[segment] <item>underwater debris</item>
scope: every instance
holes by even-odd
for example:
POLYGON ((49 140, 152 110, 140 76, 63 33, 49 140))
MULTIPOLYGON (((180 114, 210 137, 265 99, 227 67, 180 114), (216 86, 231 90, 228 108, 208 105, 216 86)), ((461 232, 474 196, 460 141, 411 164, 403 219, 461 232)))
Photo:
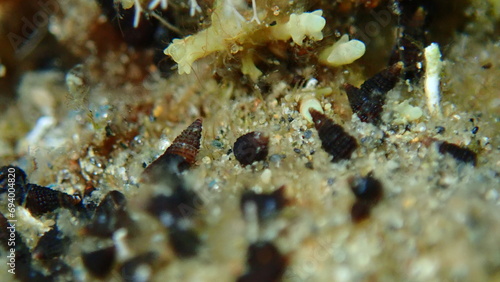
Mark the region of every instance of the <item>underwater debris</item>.
POLYGON ((143 173, 143 180, 147 182, 156 182, 164 179, 166 175, 177 174, 191 167, 195 162, 200 146, 202 130, 202 123, 201 119, 197 119, 174 140, 170 147, 168 147, 164 154, 159 157, 146 168, 143 173))
POLYGON ((98 278, 104 278, 109 275, 114 265, 116 258, 116 250, 114 246, 109 247, 86 253, 82 253, 82 260, 85 267, 92 275, 98 278))
POLYGON ((233 152, 237 160, 244 166, 249 165, 256 161, 260 161, 265 160, 268 154, 268 146, 269 138, 265 136, 263 132, 251 132, 246 134, 239 137, 234 144, 233 148, 233 152))
POLYGON ((438 145, 438 149, 441 154, 447 154, 451 155, 454 159, 460 162, 473 164, 471 165, 476 166, 477 162, 477 154, 469 149, 461 147, 455 144, 449 143, 445 141, 439 144, 438 145))
POLYGON ((351 156, 358 146, 356 139, 347 133, 345 131, 341 126, 335 123, 325 115, 313 109, 309 109, 314 122, 315 127, 318 132, 319 137, 322 143, 322 148, 332 156, 332 162, 338 162, 342 160, 348 160, 351 156))
POLYGON ((383 70, 363 83, 360 88, 358 88, 348 83, 344 84, 344 88, 347 94, 350 105, 353 111, 359 117, 361 121, 371 123, 376 125, 381 122, 381 114, 383 110, 383 106, 385 103, 385 94, 389 91, 394 88, 399 79, 399 75, 402 67, 402 63, 397 63, 383 70))
POLYGON ((370 174, 365 177, 356 177, 350 180, 350 184, 351 190, 356 197, 356 200, 351 209, 351 218, 353 222, 360 222, 369 217, 371 209, 380 201, 383 195, 383 191, 382 184, 370 174))
POLYGON ((258 194, 251 190, 244 192, 241 197, 240 204, 240 208, 242 213, 244 217, 248 217, 246 208, 248 204, 252 204, 256 206, 257 214, 260 221, 268 219, 272 217, 277 214, 280 210, 284 208, 288 201, 284 196, 284 185, 279 188, 272 193, 264 194, 258 194))
POLYGON ((271 242, 259 242, 249 245, 247 253, 247 271, 237 279, 237 282, 269 281, 280 281, 286 269, 287 260, 271 242))

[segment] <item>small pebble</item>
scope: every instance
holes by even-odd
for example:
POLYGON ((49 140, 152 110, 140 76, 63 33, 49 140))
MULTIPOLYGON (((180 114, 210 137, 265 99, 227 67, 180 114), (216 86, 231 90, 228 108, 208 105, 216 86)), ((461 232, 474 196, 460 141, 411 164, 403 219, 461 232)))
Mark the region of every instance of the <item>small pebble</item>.
POLYGON ((439 126, 435 127, 435 129, 437 134, 441 134, 445 132, 445 128, 441 126, 439 126))
POLYGON ((313 169, 314 169, 312 162, 307 162, 306 164, 305 162, 305 167, 312 170, 313 169))
POLYGON ((311 138, 312 136, 312 130, 309 130, 309 129, 305 131, 304 134, 304 138, 307 139, 311 138))
POLYGON ((269 184, 271 180, 272 174, 271 170, 269 169, 264 169, 264 170, 261 175, 261 179, 264 184, 269 184))

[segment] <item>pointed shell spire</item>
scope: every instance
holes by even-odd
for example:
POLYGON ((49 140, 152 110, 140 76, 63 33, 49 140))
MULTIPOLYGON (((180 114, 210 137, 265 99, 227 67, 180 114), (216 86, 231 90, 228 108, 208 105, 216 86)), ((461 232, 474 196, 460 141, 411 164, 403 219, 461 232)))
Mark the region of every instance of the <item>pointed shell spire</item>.
POLYGON ((351 155, 356 149, 358 146, 356 139, 347 133, 345 131, 340 125, 336 124, 329 118, 325 115, 311 108, 309 111, 312 117, 324 150, 332 156, 332 162, 337 162, 350 159, 351 155))
POLYGON ((197 119, 187 128, 178 136, 175 139, 170 147, 169 146, 164 155, 169 154, 175 154, 181 156, 191 165, 195 163, 195 159, 198 152, 200 148, 200 144, 202 129, 202 119, 197 119))

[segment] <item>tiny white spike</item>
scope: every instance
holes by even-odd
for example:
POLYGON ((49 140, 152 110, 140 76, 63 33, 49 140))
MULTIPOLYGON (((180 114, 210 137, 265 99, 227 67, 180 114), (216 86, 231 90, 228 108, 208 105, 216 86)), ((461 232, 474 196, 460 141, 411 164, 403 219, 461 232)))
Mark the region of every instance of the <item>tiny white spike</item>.
POLYGON ((201 12, 201 9, 196 0, 190 0, 190 15, 191 17, 194 16, 195 12, 201 12))
POLYGON ((154 0, 150 2, 148 6, 148 9, 151 10, 155 9, 160 3, 163 0, 154 0))
POLYGON ((164 10, 166 10, 168 6, 168 0, 161 0, 161 8, 164 10))
POLYGON ((135 1, 134 21, 134 28, 137 28, 139 24, 141 14, 142 10, 142 7, 140 5, 139 0, 135 0, 134 3, 135 1))
POLYGON ((256 24, 261 24, 261 23, 258 17, 256 4, 256 0, 252 0, 253 18, 252 16, 251 22, 255 21, 258 23, 256 24))

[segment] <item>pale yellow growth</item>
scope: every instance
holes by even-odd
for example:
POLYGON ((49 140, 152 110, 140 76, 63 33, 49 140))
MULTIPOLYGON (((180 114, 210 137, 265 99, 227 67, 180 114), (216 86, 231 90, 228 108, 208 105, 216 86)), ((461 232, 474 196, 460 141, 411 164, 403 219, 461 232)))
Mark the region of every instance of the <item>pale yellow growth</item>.
POLYGON ((302 45, 303 40, 307 37, 315 41, 318 41, 323 39, 322 31, 326 23, 325 19, 322 16, 322 10, 317 10, 310 13, 296 14, 291 14, 288 22, 284 24, 278 24, 270 28, 271 38, 273 40, 282 40, 284 41, 292 38, 295 44, 302 45))
MULTIPOLYGON (((321 40, 323 36, 321 31, 324 27, 325 23, 321 10, 315 11, 311 13, 295 14, 290 15, 290 20, 285 23, 279 23, 271 27, 251 21, 246 20, 232 7, 222 0, 218 0, 215 5, 215 10, 211 17, 212 21, 212 25, 208 28, 194 35, 188 36, 182 39, 174 39, 172 43, 165 49, 164 53, 172 57, 178 64, 178 72, 181 74, 189 74, 193 63, 197 60, 217 51, 230 50, 233 54, 241 51, 246 53, 247 49, 241 48, 244 45, 259 45, 274 40, 287 40, 292 38, 295 43, 300 45, 305 38, 308 37, 313 40, 321 40)), ((255 80, 261 75, 260 71, 255 67, 250 53, 243 56, 243 72, 255 80)))
POLYGON ((406 100, 395 106, 394 109, 395 113, 397 114, 397 118, 392 122, 395 124, 404 124, 413 121, 417 120, 422 117, 423 113, 422 109, 419 107, 411 106, 408 100, 406 100))
POLYGON ((319 58, 320 63, 334 67, 350 64, 364 55, 366 49, 364 43, 358 40, 349 40, 349 35, 345 34, 335 43, 331 46, 327 48, 320 53, 319 58))
POLYGON ((164 50, 165 54, 171 56, 178 64, 178 72, 181 74, 185 73, 188 74, 191 72, 191 66, 193 62, 214 52, 231 49, 231 44, 235 44, 240 41, 246 36, 257 28, 257 25, 243 21, 235 10, 231 10, 227 8, 229 6, 223 5, 223 1, 218 1, 216 5, 217 7, 211 17, 212 25, 208 28, 194 35, 188 36, 182 39, 174 39, 172 43, 164 50))
POLYGON ((134 0, 120 0, 121 4, 124 9, 128 9, 132 7, 134 4, 135 3, 134 0))
POLYGON ((241 70, 243 74, 247 75, 254 81, 256 81, 262 74, 262 73, 255 65, 252 58, 253 54, 253 52, 248 52, 243 56, 242 61, 242 65, 241 70))

